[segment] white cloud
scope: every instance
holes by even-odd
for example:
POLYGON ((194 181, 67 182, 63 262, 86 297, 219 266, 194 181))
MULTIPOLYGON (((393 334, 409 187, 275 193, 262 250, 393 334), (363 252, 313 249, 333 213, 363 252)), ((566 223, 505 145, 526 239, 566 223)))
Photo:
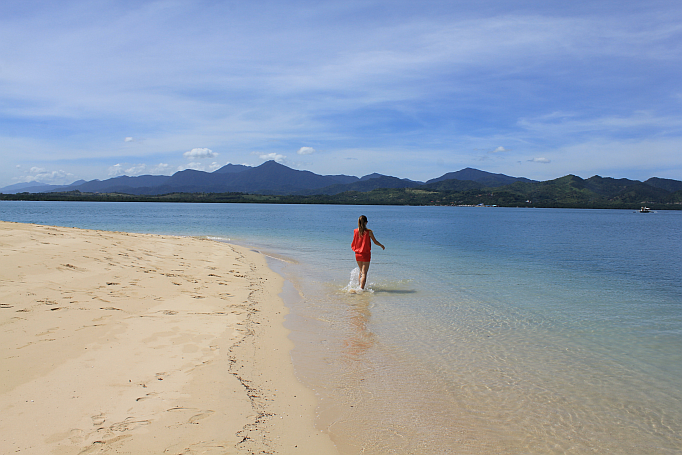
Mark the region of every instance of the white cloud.
POLYGON ((311 147, 301 147, 297 152, 297 154, 302 155, 307 155, 313 153, 317 151, 313 148, 311 147))
POLYGON ((283 162, 286 158, 286 156, 280 154, 274 153, 270 153, 268 154, 260 154, 259 157, 264 160, 269 161, 269 160, 273 160, 279 163, 283 162))
POLYGON ((189 159, 196 159, 215 158, 218 154, 207 148, 196 148, 184 153, 183 156, 189 159))
POLYGON ((504 152, 508 151, 508 150, 501 146, 499 147, 498 147, 490 153, 497 153, 504 152))
POLYGON ((212 162, 208 167, 209 172, 212 172, 222 167, 222 165, 216 162, 212 162))
POLYGON ((123 175, 124 171, 123 169, 123 165, 119 164, 115 164, 115 165, 109 167, 108 170, 108 175, 111 177, 122 175, 123 175))
POLYGON ((141 174, 145 171, 147 165, 143 164, 137 164, 139 165, 134 165, 131 167, 125 170, 125 174, 129 176, 133 176, 141 174))
POLYGON ((46 169, 37 167, 31 167, 29 172, 33 174, 38 174, 47 172, 46 169))
POLYGON ((142 174, 146 169, 146 164, 134 164, 122 163, 118 163, 108 168, 108 176, 113 177, 124 175, 131 176, 136 176, 142 174))
POLYGON ((165 163, 159 163, 159 164, 152 168, 151 171, 152 174, 162 174, 166 173, 170 169, 170 165, 165 163))
POLYGON ((32 181, 49 184, 63 184, 72 183, 74 175, 63 170, 53 171, 47 171, 43 168, 31 167, 31 172, 35 174, 33 175, 26 176, 21 179, 27 182, 32 182, 32 181))
POLYGON ((531 162, 547 164, 552 162, 548 159, 543 157, 537 157, 539 158, 534 158, 527 161, 531 162))
POLYGON ((132 137, 126 137, 124 140, 124 142, 133 142, 134 140, 134 138, 132 137))
POLYGON ((204 164, 200 162, 191 162, 184 166, 178 166, 177 170, 180 171, 184 170, 189 169, 200 171, 205 171, 206 169, 204 164))

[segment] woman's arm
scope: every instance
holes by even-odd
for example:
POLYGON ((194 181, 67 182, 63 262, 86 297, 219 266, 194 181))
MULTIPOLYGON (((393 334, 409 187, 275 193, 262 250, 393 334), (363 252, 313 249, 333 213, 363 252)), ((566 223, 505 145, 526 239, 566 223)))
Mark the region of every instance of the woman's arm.
POLYGON ((384 250, 385 250, 385 246, 379 242, 378 242, 374 236, 373 231, 368 229, 368 234, 369 234, 371 239, 375 244, 379 246, 384 250))

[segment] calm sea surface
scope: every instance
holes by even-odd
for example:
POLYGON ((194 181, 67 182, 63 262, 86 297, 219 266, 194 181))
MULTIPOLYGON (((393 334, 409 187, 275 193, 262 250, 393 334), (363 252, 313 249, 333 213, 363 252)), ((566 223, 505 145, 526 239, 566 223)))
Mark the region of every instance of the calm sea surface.
POLYGON ((299 376, 321 398, 317 425, 331 435, 343 453, 450 454, 682 454, 682 212, 635 213, 631 211, 483 208, 286 205, 45 202, 0 202, 0 220, 108 230, 212 237, 250 246, 272 257, 271 266, 288 280, 283 293, 291 312, 286 321, 297 348, 291 353, 299 376), (350 245, 359 214, 365 214, 384 250, 374 246, 367 293, 351 294, 347 290, 355 262, 350 245))

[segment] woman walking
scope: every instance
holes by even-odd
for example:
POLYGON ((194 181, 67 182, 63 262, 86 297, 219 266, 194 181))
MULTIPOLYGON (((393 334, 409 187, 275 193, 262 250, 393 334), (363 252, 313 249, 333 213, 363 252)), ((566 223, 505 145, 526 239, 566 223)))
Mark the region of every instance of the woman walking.
POLYGON ((355 253, 356 259, 360 272, 360 288, 364 290, 371 258, 371 241, 383 249, 385 249, 384 245, 377 241, 372 231, 366 227, 368 221, 366 215, 361 215, 358 220, 358 228, 354 230, 354 235, 351 247, 355 253))

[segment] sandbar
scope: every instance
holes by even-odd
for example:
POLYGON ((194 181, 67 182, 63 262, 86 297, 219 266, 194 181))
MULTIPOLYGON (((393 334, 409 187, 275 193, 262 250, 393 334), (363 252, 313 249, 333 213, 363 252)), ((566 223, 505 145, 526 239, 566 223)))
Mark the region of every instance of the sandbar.
POLYGON ((338 454, 328 435, 314 428, 316 397, 296 379, 289 354, 293 346, 282 323, 287 311, 279 295, 284 280, 268 268, 264 255, 244 247, 200 238, 101 231, 5 222, 0 222, 0 453, 72 455, 77 454, 338 454))

